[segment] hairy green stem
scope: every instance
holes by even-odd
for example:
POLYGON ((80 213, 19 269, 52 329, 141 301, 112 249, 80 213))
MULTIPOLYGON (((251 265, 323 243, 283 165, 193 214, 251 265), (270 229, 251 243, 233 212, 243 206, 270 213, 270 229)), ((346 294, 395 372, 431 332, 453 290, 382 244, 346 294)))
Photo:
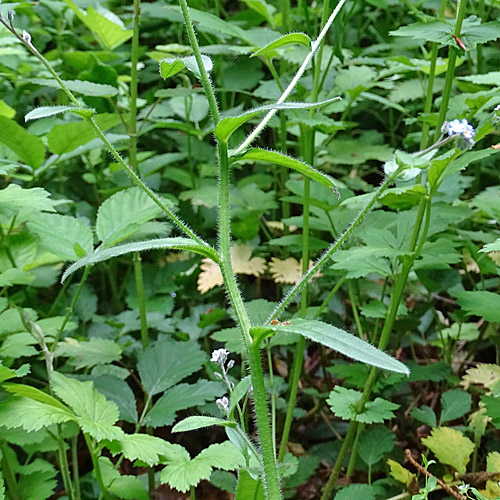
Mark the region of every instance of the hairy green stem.
POLYGON ((143 274, 142 270, 141 257, 139 252, 134 252, 133 257, 134 270, 137 296, 138 300, 140 321, 141 333, 141 340, 143 348, 149 347, 149 339, 148 326, 146 314, 146 303, 144 291, 143 274))
MULTIPOLYGON (((448 64, 445 81, 436 128, 435 136, 436 140, 441 134, 441 128, 445 120, 448 108, 455 72, 456 60, 459 49, 454 46, 449 46, 448 64)), ((463 20, 465 16, 467 0, 459 0, 457 13, 455 23, 454 35, 460 37, 463 20)))

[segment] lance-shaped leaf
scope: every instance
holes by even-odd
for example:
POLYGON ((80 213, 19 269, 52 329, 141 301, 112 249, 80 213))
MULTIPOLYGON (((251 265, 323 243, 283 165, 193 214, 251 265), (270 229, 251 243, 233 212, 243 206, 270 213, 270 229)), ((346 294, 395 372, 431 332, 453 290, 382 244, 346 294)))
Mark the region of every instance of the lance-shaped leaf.
POLYGON ((218 140, 226 143, 229 138, 238 128, 249 120, 257 116, 261 113, 273 110, 273 109, 282 110, 304 109, 313 108, 329 104, 340 99, 340 97, 337 97, 323 101, 312 103, 290 102, 286 102, 279 104, 276 103, 262 106, 248 110, 237 116, 228 116, 221 119, 215 128, 214 133, 218 140))
POLYGON ((192 416, 186 418, 178 423, 172 428, 172 432, 184 432, 203 428, 217 425, 234 428, 237 426, 235 422, 219 418, 208 416, 192 416))
POLYGON ((25 115, 25 121, 44 118, 67 112, 78 112, 77 114, 84 112, 91 112, 93 111, 89 108, 70 106, 42 106, 34 109, 25 115))
POLYGON ((298 44, 306 46, 309 49, 311 45, 311 40, 308 35, 299 32, 287 33, 289 34, 284 35, 277 39, 253 53, 250 57, 261 56, 265 56, 270 58, 275 56, 276 49, 289 45, 294 45, 298 44))
POLYGON ((320 321, 312 320, 296 319, 291 321, 289 325, 285 324, 255 327, 251 329, 251 333, 255 340, 264 338, 267 330, 270 334, 280 332, 286 332, 300 334, 310 340, 317 342, 330 348, 352 359, 374 366, 391 371, 404 374, 409 375, 409 369, 403 364, 377 348, 355 336, 344 331, 336 327, 320 321))
POLYGON ((334 180, 328 175, 321 172, 310 165, 295 158, 291 157, 279 152, 256 148, 252 148, 245 151, 243 155, 231 158, 233 162, 245 160, 250 160, 273 163, 284 166, 299 172, 305 176, 337 192, 334 180))
MULTIPOLYGON (((160 73, 163 79, 170 78, 185 68, 194 73, 200 79, 200 73, 197 62, 194 56, 190 56, 174 58, 166 58, 160 61, 160 73)), ((202 60, 205 70, 208 72, 212 71, 213 65, 211 58, 205 55, 201 55, 202 60)))
POLYGON ((219 259, 215 250, 210 247, 197 244, 194 240, 187 238, 178 237, 174 238, 169 238, 149 240, 121 245, 96 252, 77 261, 66 270, 61 278, 61 282, 65 281, 67 277, 82 267, 104 261, 119 256, 134 252, 139 252, 148 250, 163 249, 181 250, 190 251, 210 258, 217 262, 219 259))

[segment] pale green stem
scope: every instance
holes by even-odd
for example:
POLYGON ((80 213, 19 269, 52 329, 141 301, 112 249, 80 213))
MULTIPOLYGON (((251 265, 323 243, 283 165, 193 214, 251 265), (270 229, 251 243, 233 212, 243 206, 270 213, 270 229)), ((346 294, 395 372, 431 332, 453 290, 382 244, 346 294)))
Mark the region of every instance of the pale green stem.
MULTIPOLYGON (((340 0, 324 26, 319 35, 317 40, 312 44, 310 52, 308 53, 299 69, 290 83, 278 100, 277 104, 283 103, 294 89, 297 83, 302 76, 312 58, 320 46, 327 32, 346 1, 347 0, 340 0)), ((276 113, 278 109, 274 109, 269 111, 258 125, 236 150, 235 155, 245 150, 255 139, 265 127, 267 124, 276 113)))
POLYGON ((103 497, 107 500, 112 500, 112 496, 107 489, 104 483, 99 462, 98 457, 95 452, 92 441, 88 433, 83 433, 85 441, 87 445, 89 452, 91 456, 91 460, 93 465, 95 476, 103 497))

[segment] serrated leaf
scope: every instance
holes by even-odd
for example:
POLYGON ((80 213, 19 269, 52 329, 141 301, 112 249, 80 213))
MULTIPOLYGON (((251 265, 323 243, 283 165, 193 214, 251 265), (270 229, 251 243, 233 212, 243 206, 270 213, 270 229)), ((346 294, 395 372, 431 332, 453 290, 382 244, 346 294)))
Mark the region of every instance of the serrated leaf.
POLYGON ((475 315, 483 317, 485 321, 500 322, 500 296, 499 294, 487 291, 477 290, 479 291, 464 291, 456 294, 458 305, 469 315, 475 315))
POLYGON ((34 109, 25 115, 25 121, 40 119, 48 117, 67 112, 78 111, 84 111, 90 109, 88 108, 79 107, 73 106, 43 106, 34 109))
POLYGON ((203 246, 188 238, 177 237, 175 238, 167 238, 142 241, 126 244, 118 245, 114 247, 97 251, 79 260, 66 269, 61 278, 61 282, 64 282, 72 273, 85 266, 101 262, 123 255, 135 252, 160 249, 185 250, 205 256, 212 262, 212 259, 218 260, 217 254, 211 247, 203 246))
POLYGON ((49 198, 52 194, 42 188, 35 188, 25 189, 16 184, 10 184, 4 189, 0 190, 0 214, 9 218, 15 216, 18 224, 24 222, 34 213, 45 211, 54 212, 55 201, 49 198))
POLYGON ((481 399, 482 403, 484 403, 486 411, 486 415, 491 418, 491 421, 495 427, 500 428, 500 397, 491 396, 487 395, 488 396, 482 396, 481 399))
POLYGON ((451 421, 461 417, 470 411, 472 402, 471 395, 468 393, 459 389, 455 389, 443 393, 441 397, 441 402, 442 410, 440 420, 441 425, 445 422, 451 421))
POLYGON ((487 244, 481 249, 478 251, 481 252, 486 253, 500 251, 500 238, 499 238, 492 243, 487 244))
POLYGON ((7 147, 17 155, 21 161, 34 168, 41 167, 45 157, 45 146, 40 138, 29 133, 15 121, 0 115, 0 143, 7 147))
MULTIPOLYGON (((120 420, 124 420, 133 423, 138 423, 138 418, 135 395, 130 387, 124 380, 112 375, 99 375, 94 380, 94 385, 97 391, 104 395, 108 400, 113 402, 118 406, 120 415, 120 420)), ((103 367, 114 366, 116 365, 100 365, 96 368, 103 367)), ((130 375, 127 371, 126 376, 130 375)))
POLYGON ((366 403, 364 409, 358 413, 357 406, 362 396, 361 392, 339 386, 336 386, 334 390, 330 392, 330 396, 326 401, 334 414, 338 417, 343 419, 366 423, 381 423, 385 420, 394 418, 393 410, 396 410, 400 405, 395 404, 381 398, 377 398, 373 401, 366 403))
POLYGON ((368 465, 373 465, 380 461, 386 453, 388 453, 395 447, 395 436, 393 432, 385 427, 380 425, 365 428, 365 429, 361 435, 358 448, 361 459, 368 465))
POLYGON ((21 384, 17 384, 7 383, 3 385, 4 389, 13 394, 17 396, 25 397, 48 405, 66 412, 70 414, 68 408, 62 404, 62 403, 52 396, 36 388, 27 385, 21 384))
POLYGON ((27 363, 19 368, 14 370, 0 365, 0 383, 5 382, 5 381, 13 378, 22 377, 29 373, 30 367, 27 363))
POLYGON ((122 347, 110 339, 96 338, 91 338, 85 341, 79 341, 68 336, 64 341, 58 343, 55 352, 55 356, 63 356, 72 358, 69 363, 77 369, 86 368, 90 368, 99 364, 106 364, 121 360, 122 347))
POLYGON ((487 469, 486 467, 487 472, 491 473, 498 474, 500 473, 500 452, 496 451, 493 451, 488 453, 487 458, 487 469))
POLYGON ((45 500, 51 496, 57 485, 57 481, 55 477, 57 473, 53 466, 45 462, 48 467, 45 467, 41 470, 31 473, 22 473, 18 486, 20 495, 23 500, 45 500))
POLYGON ((332 177, 316 169, 310 165, 297 159, 276 151, 272 151, 258 148, 252 148, 245 151, 243 155, 235 157, 233 161, 235 162, 252 160, 258 162, 262 162, 271 163, 287 167, 298 172, 316 182, 332 190, 332 196, 336 194, 335 182, 332 177))
POLYGON ((56 372, 52 372, 52 385, 54 393, 64 401, 74 412, 77 417, 77 420, 84 433, 88 433, 99 441, 106 439, 113 440, 122 438, 123 433, 122 429, 113 425, 119 420, 119 410, 115 403, 109 401, 95 389, 93 382, 84 382, 64 376, 56 372))
POLYGON ((433 428, 429 437, 422 439, 422 443, 431 450, 439 461, 455 468, 460 474, 464 474, 472 452, 474 451, 474 446, 473 442, 459 431, 448 427, 433 428))
POLYGON ((391 459, 387 459, 387 464, 389 465, 390 471, 391 476, 398 481, 406 485, 407 489, 412 483, 416 482, 416 475, 412 473, 398 463, 391 459))
POLYGON ((367 484, 352 484, 343 488, 335 495, 334 500, 351 500, 356 499, 371 500, 375 500, 375 491, 373 487, 367 484))
POLYGON ((64 260, 71 261, 78 260, 79 257, 75 250, 75 244, 78 244, 85 254, 90 254, 93 250, 93 235, 90 227, 81 220, 74 217, 57 214, 40 213, 30 219, 28 223, 28 228, 40 238, 41 246, 45 249, 64 260), (53 228, 57 228, 56 232, 53 228))
POLYGON ((132 461, 139 460, 151 466, 158 464, 160 461, 160 456, 168 456, 171 450, 172 444, 169 443, 160 438, 144 434, 125 434, 119 441, 121 446, 121 450, 125 458, 126 458, 132 461))
POLYGON ((155 402, 154 406, 148 413, 145 422, 146 425, 155 427, 171 425, 175 419, 176 413, 180 410, 202 405, 224 395, 226 390, 222 383, 205 380, 199 380, 193 384, 179 384, 166 390, 159 400, 155 402))
POLYGON ((500 381, 500 366, 493 364, 480 363, 475 367, 469 368, 464 375, 460 384, 466 389, 467 389, 474 384, 482 385, 489 390, 493 390, 500 381))
POLYGON ((290 325, 271 325, 267 327, 276 332, 280 331, 291 332, 302 335, 310 340, 317 342, 345 355, 355 360, 374 366, 399 373, 409 374, 408 368, 402 363, 391 357, 387 354, 355 336, 344 331, 336 327, 320 321, 313 320, 293 319, 290 325))
MULTIPOLYGON (((160 73, 163 79, 170 78, 185 68, 194 73, 199 78, 201 77, 196 59, 194 55, 174 58, 165 58, 160 61, 160 73)), ((202 60, 204 67, 207 72, 211 71, 214 66, 210 57, 206 55, 201 55, 202 60)))
POLYGON ((118 498, 128 500, 148 500, 149 496, 145 487, 141 481, 137 476, 121 475, 112 462, 108 458, 100 456, 99 459, 99 464, 104 482, 109 491, 115 494, 118 498))
POLYGON ((161 336, 158 341, 146 349, 140 352, 137 366, 143 386, 147 393, 151 396, 158 394, 173 386, 188 376, 200 369, 207 358, 206 354, 202 351, 196 342, 177 342, 161 336))
MULTIPOLYGON (((110 85, 96 83, 88 81, 76 80, 64 80, 64 83, 67 88, 72 91, 86 96, 99 97, 110 97, 114 96, 118 93, 118 89, 110 85)), ((61 88, 59 84, 55 79, 36 78, 28 80, 30 83, 43 86, 52 87, 57 89, 61 88)))
POLYGON ((252 53, 250 57, 261 56, 265 56, 269 58, 275 56, 276 49, 290 45, 295 45, 297 44, 307 46, 305 47, 310 48, 311 44, 311 40, 308 35, 298 32, 292 32, 294 33, 289 33, 280 37, 267 45, 252 53))
POLYGON ((166 483, 171 487, 183 492, 188 491, 191 486, 195 486, 203 479, 208 480, 212 471, 212 467, 203 461, 191 460, 186 451, 187 457, 174 461, 169 461, 165 467, 160 471, 160 481, 162 484, 166 483))
POLYGON ((96 234, 104 248, 113 246, 129 237, 139 230, 143 224, 161 214, 161 210, 147 194, 138 187, 135 187, 120 191, 109 198, 102 203, 98 210, 96 222, 96 234))
POLYGON ((295 102, 286 102, 279 104, 276 103, 262 106, 250 109, 240 114, 241 115, 223 117, 216 126, 214 132, 215 136, 222 142, 227 142, 229 138, 238 128, 249 120, 264 112, 274 110, 284 110, 305 109, 314 108, 325 105, 340 99, 339 96, 325 101, 313 103, 295 102))
POLYGON ((228 471, 231 470, 236 470, 242 467, 246 464, 244 457, 237 447, 231 441, 224 441, 226 442, 211 445, 203 450, 193 459, 205 462, 212 467, 228 471))
POLYGON ((44 427, 69 421, 75 418, 67 411, 29 398, 16 396, 0 402, 0 421, 4 427, 11 428, 22 428, 28 432, 36 431, 44 427))
POLYGON ((214 417, 206 416, 192 416, 184 419, 178 423, 173 427, 172 432, 185 432, 199 429, 212 426, 218 425, 226 427, 236 427, 235 422, 231 422, 226 420, 214 417))

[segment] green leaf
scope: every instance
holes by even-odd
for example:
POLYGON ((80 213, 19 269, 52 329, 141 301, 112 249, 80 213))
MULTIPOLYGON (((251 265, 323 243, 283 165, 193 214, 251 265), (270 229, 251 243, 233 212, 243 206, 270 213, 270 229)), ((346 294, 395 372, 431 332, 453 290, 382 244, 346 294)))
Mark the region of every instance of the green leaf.
POLYGON ((280 331, 291 332, 302 335, 310 340, 317 342, 345 355, 355 360, 384 369, 409 375, 409 370, 404 364, 391 357, 387 354, 355 336, 344 331, 336 327, 323 322, 314 320, 294 319, 290 325, 279 325, 266 327, 276 332, 280 331))
POLYGON ((123 436, 123 432, 119 427, 113 426, 119 418, 119 410, 115 403, 108 401, 103 395, 96 391, 93 382, 82 382, 78 380, 66 377, 59 373, 53 371, 52 376, 52 384, 55 394, 63 400, 74 412, 77 417, 77 421, 83 432, 91 435, 98 441, 105 439, 113 440, 119 439, 123 436))
POLYGON ((483 317, 485 321, 500 322, 500 295, 487 291, 464 291, 456 294, 458 305, 469 315, 475 315, 483 317))
POLYGON ((389 459, 386 461, 390 468, 390 473, 393 478, 409 487, 412 483, 416 482, 416 475, 412 473, 393 460, 389 459))
POLYGON ((276 164, 287 167, 300 173, 330 189, 336 194, 335 182, 330 176, 319 171, 310 165, 295 158, 291 157, 279 152, 256 148, 252 148, 245 151, 243 155, 234 158, 234 162, 251 160, 259 162, 267 162, 276 164))
MULTIPOLYGON (((30 473, 23 472, 21 475, 18 486, 20 495, 23 500, 44 500, 50 497, 54 491, 57 485, 57 481, 55 477, 57 473, 54 467, 41 459, 38 465, 47 464, 47 466, 38 467, 40 469, 30 473)), ((34 464, 33 461, 28 467, 34 464)))
MULTIPOLYGON (((118 89, 110 85, 78 80, 63 80, 66 87, 73 92, 92 97, 111 97, 118 94, 118 89)), ((60 84, 54 79, 37 78, 28 80, 28 83, 60 89, 60 84)))
POLYGON ((266 500, 265 492, 264 487, 261 480, 255 479, 251 476, 247 470, 241 469, 239 473, 236 495, 235 500, 266 500))
POLYGON ((186 342, 177 342, 165 337, 160 337, 160 339, 154 344, 140 352, 137 366, 143 386, 147 393, 151 396, 162 392, 178 383, 186 377, 199 370, 207 359, 206 354, 202 351, 197 343, 192 341, 186 342))
POLYGON ((101 456, 99 459, 99 463, 104 483, 110 492, 116 495, 118 498, 128 500, 149 500, 149 496, 145 487, 141 481, 137 476, 121 475, 112 462, 106 457, 101 456))
POLYGON ((15 370, 0 365, 0 383, 5 382, 5 381, 13 378, 22 377, 28 374, 30 370, 29 364, 26 364, 15 370))
POLYGON ((185 432, 195 430, 212 426, 217 425, 228 427, 236 427, 236 423, 232 422, 222 419, 214 417, 206 416, 192 416, 186 418, 178 423, 173 427, 172 432, 185 432))
POLYGON ((495 251, 500 251, 500 238, 499 238, 492 243, 486 244, 483 248, 478 251, 480 252, 487 253, 495 251))
POLYGON ((64 356, 72 358, 69 363, 74 366, 76 370, 83 368, 90 368, 99 364, 108 364, 121 359, 122 347, 109 339, 97 338, 93 338, 83 341, 79 341, 70 337, 66 337, 63 341, 58 343, 55 352, 55 356, 64 356))
POLYGON ((201 451, 197 457, 193 460, 199 460, 208 463, 211 467, 229 471, 238 469, 246 464, 243 455, 233 443, 229 441, 222 442, 224 443, 213 444, 201 451))
POLYGON ((25 397, 48 405, 66 412, 70 415, 70 410, 59 401, 50 395, 40 390, 30 386, 22 384, 18 384, 6 383, 3 387, 9 392, 18 396, 25 397))
POLYGON ((226 389, 222 383, 205 380, 199 380, 193 384, 179 384, 166 390, 159 400, 155 402, 154 406, 148 413, 144 424, 152 427, 167 426, 172 424, 178 411, 205 404, 208 402, 213 402, 216 398, 225 395, 226 389))
POLYGON ((121 450, 125 458, 132 461, 139 460, 151 466, 158 464, 160 461, 160 456, 168 456, 171 451, 172 444, 165 441, 163 439, 145 434, 124 434, 120 440, 121 450))
POLYGON ((429 437, 422 439, 422 443, 430 449, 439 461, 455 468, 459 474, 464 474, 472 452, 474 451, 474 446, 473 442, 459 431, 448 427, 433 428, 429 437))
POLYGON ((491 417, 492 424, 496 427, 500 429, 500 398, 493 396, 482 396, 480 400, 484 403, 486 410, 487 417, 491 417))
POLYGON ((14 152, 18 156, 21 161, 34 168, 41 167, 45 157, 45 148, 42 140, 38 137, 29 133, 15 121, 9 119, 4 116, 0 116, 0 144, 2 144, 14 152))
POLYGON ((391 452, 395 445, 395 436, 393 432, 387 428, 381 425, 376 425, 365 429, 361 435, 358 448, 360 457, 367 465, 373 465, 380 461, 386 453, 391 452))
POLYGON ((97 251, 90 255, 76 262, 66 269, 61 278, 62 283, 73 273, 79 269, 88 265, 97 263, 108 260, 115 257, 135 252, 140 252, 148 250, 162 249, 183 250, 188 251, 202 255, 216 261, 220 260, 215 251, 210 247, 197 244, 195 241, 188 238, 177 237, 173 238, 156 239, 120 245, 100 251, 97 251))
POLYGON ((352 484, 343 488, 335 495, 334 500, 351 500, 356 499, 371 500, 375 500, 375 491, 373 487, 369 485, 365 484, 352 484))
POLYGON ((241 0, 253 10, 262 16, 269 24, 274 25, 273 20, 273 16, 276 11, 276 8, 263 0, 241 0))
POLYGON ((39 236, 41 245, 45 249, 57 256, 66 261, 76 261, 79 257, 75 250, 75 244, 78 244, 81 249, 87 254, 91 254, 93 250, 93 235, 89 226, 82 220, 74 217, 57 214, 39 213, 30 219, 28 223, 28 228, 34 233, 39 236))
POLYGON ((251 378, 249 375, 241 380, 233 389, 231 393, 230 400, 230 411, 234 409, 241 399, 246 396, 252 385, 251 378))
MULTIPOLYGON (((87 121, 80 121, 76 122, 64 123, 53 127, 47 135, 48 145, 51 152, 60 155, 71 152, 77 148, 86 144, 96 138, 96 134, 92 126, 87 121)), ((95 116, 96 122, 103 132, 121 123, 120 115, 116 114, 101 114, 95 116)))
POLYGON ((328 147, 329 154, 327 160, 334 164, 353 165, 365 164, 368 160, 377 160, 383 162, 390 160, 393 155, 393 149, 386 145, 369 144, 354 140, 339 140, 332 140, 328 147))
MULTIPOLYGON (((194 73, 197 78, 201 78, 201 76, 195 56, 191 54, 191 56, 172 58, 165 58, 160 61, 160 74, 163 79, 170 78, 185 68, 194 73)), ((205 55, 201 55, 204 68, 208 72, 212 71, 213 65, 211 58, 205 55)))
POLYGON ((325 105, 340 99, 340 96, 324 101, 314 103, 294 102, 286 102, 279 104, 276 103, 262 106, 250 109, 240 114, 241 115, 223 117, 216 126, 214 132, 215 136, 222 142, 227 142, 229 138, 238 128, 249 120, 264 112, 274 110, 284 110, 305 109, 314 108, 325 105))
POLYGON ((75 111, 86 111, 90 109, 90 108, 77 107, 73 106, 44 106, 36 108, 25 115, 25 121, 44 118, 67 112, 68 111, 72 112, 75 111))
POLYGON ((31 283, 35 278, 33 274, 26 272, 19 268, 12 268, 0 273, 0 287, 7 287, 15 285, 26 285, 31 283))
POLYGON ((42 428, 72 420, 74 418, 68 411, 28 398, 16 396, 0 402, 0 421, 5 428, 22 428, 28 432, 36 431, 42 428))
POLYGON ((126 42, 126 41, 132 37, 133 31, 125 29, 122 25, 110 19, 111 16, 115 19, 118 20, 114 15, 109 16, 102 15, 95 10, 92 6, 89 6, 85 19, 85 23, 89 29, 95 33, 107 49, 112 50, 126 42))
POLYGON ((25 189, 16 184, 10 184, 4 189, 0 190, 0 214, 7 218, 16 217, 16 221, 19 225, 24 222, 34 213, 43 212, 47 211, 51 212, 55 211, 54 206, 58 203, 50 199, 51 193, 42 188, 38 188, 25 189))
POLYGON ((430 427, 437 427, 437 420, 436 415, 433 409, 426 405, 424 405, 418 408, 415 407, 411 412, 412 417, 429 426, 430 427))
POLYGON ((357 406, 362 396, 361 392, 339 386, 336 386, 334 390, 330 392, 327 402, 331 408, 332 412, 338 417, 343 419, 366 423, 381 423, 385 420, 394 418, 393 410, 395 410, 401 406, 378 397, 373 401, 366 403, 364 408, 359 414, 357 411, 357 406))
MULTIPOLYGON (((135 396, 132 390, 124 380, 112 375, 101 375, 94 378, 94 385, 97 391, 104 395, 108 400, 113 402, 118 406, 120 415, 120 420, 124 420, 131 423, 138 423, 138 417, 135 396)), ((120 368, 115 365, 101 365, 99 366, 105 368, 109 366, 120 368)), ((130 375, 127 371, 126 376, 130 375)))
POLYGON ((125 190, 120 191, 110 197, 102 203, 98 210, 96 222, 96 234, 104 248, 113 246, 139 231, 146 222, 161 215, 162 211, 144 191, 137 187, 133 187, 125 190))
POLYGON ((471 395, 463 390, 457 389, 453 389, 442 394, 441 399, 442 413, 441 411, 440 425, 446 422, 454 420, 463 416, 470 411, 472 402, 471 395))
POLYGON ((484 74, 480 74, 464 76, 458 77, 459 80, 467 81, 479 85, 491 85, 498 86, 498 82, 500 81, 500 71, 492 71, 484 74))
POLYGON ((253 53, 250 57, 263 56, 270 58, 277 56, 276 49, 289 45, 294 45, 296 44, 303 45, 309 49, 311 45, 311 40, 308 35, 298 32, 293 32, 282 36, 264 47, 261 48, 253 53))

